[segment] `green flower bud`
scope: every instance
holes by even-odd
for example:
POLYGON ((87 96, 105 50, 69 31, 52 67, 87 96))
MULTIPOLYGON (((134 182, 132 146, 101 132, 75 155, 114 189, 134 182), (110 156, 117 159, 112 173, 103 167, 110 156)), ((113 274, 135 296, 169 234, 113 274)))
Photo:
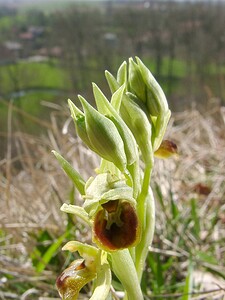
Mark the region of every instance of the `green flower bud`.
POLYGON ((148 91, 148 99, 146 99, 146 103, 149 111, 151 115, 151 110, 153 104, 154 109, 153 110, 153 115, 161 113, 168 111, 168 104, 164 93, 161 87, 156 80, 150 71, 138 57, 136 57, 137 63, 144 82, 148 91))
MULTIPOLYGON (((132 133, 126 124, 121 117, 110 103, 102 92, 95 83, 94 85, 93 83, 93 90, 97 106, 99 112, 107 116, 114 123, 117 128, 119 133, 123 140, 125 153, 126 153, 127 161, 128 165, 130 165, 134 163, 134 162, 138 160, 138 151, 136 142, 132 133)), ((114 101, 119 102, 115 100, 114 98, 114 101)), ((120 95, 117 96, 120 97, 120 95)))
POLYGON ((73 102, 69 99, 68 102, 71 113, 71 117, 73 118, 76 129, 76 131, 78 135, 82 140, 92 151, 97 152, 97 151, 93 145, 91 143, 88 136, 86 128, 85 115, 82 111, 77 108, 73 102))
POLYGON ((132 132, 140 148, 143 158, 144 162, 147 164, 153 164, 153 153, 151 141, 152 135, 152 129, 151 124, 146 114, 142 103, 136 99, 136 101, 125 95, 123 98, 120 110, 120 113, 123 119, 132 132))
POLYGON ((161 87, 156 80, 150 71, 137 56, 136 58, 138 67, 140 71, 143 81, 146 86, 146 92, 147 90, 145 104, 149 114, 151 116, 152 122, 154 126, 154 135, 152 141, 154 151, 156 151, 160 145, 162 141, 171 113, 168 107, 167 100, 163 91, 161 87))
POLYGON ((121 171, 125 171, 126 165, 126 157, 124 149, 124 144, 122 139, 116 127, 113 122, 106 117, 101 114, 97 111, 82 97, 78 96, 82 104, 84 111, 84 113, 81 111, 69 100, 69 104, 71 112, 72 117, 75 123, 76 129, 79 136, 86 144, 89 148, 103 158, 114 163, 121 171))
POLYGON ((145 103, 146 101, 146 93, 147 91, 145 83, 143 80, 142 75, 140 71, 139 66, 134 62, 132 58, 130 58, 129 61, 129 91, 136 95, 139 99, 145 103))
POLYGON ((90 141, 93 146, 98 154, 103 158, 114 163, 117 167, 117 168, 123 172, 125 171, 127 162, 125 153, 124 148, 124 144, 122 139, 116 127, 113 122, 93 108, 83 97, 79 96, 79 98, 83 107, 85 115, 85 121, 87 134, 90 141))
MULTIPOLYGON (((113 75, 106 71, 106 77, 112 93, 115 93, 123 82, 127 82, 127 90, 130 98, 131 93, 145 105, 141 106, 148 118, 151 124, 152 130, 151 136, 152 148, 156 151, 160 145, 162 141, 171 113, 168 107, 168 104, 164 93, 162 89, 150 71, 138 57, 136 57, 137 64, 131 57, 129 60, 129 74, 128 79, 121 80, 122 77, 125 78, 126 69, 124 64, 121 65, 121 70, 117 72, 124 75, 122 76, 117 76, 117 80, 113 75), (120 84, 118 81, 120 77, 120 84)), ((139 141, 139 147, 140 145, 140 139, 139 141)), ((119 110, 122 111, 123 109, 119 110)))

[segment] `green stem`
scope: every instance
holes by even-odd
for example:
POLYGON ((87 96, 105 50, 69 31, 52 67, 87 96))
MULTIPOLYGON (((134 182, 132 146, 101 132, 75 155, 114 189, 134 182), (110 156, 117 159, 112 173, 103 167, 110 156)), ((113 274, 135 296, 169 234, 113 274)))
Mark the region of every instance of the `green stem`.
POLYGON ((150 164, 145 167, 143 182, 142 185, 142 189, 140 195, 138 199, 138 203, 137 208, 139 220, 141 220, 142 224, 142 232, 141 239, 140 243, 136 247, 136 255, 135 264, 139 280, 140 282, 143 272, 146 256, 147 258, 148 248, 152 241, 154 231, 155 223, 155 212, 154 199, 152 193, 150 189, 150 183, 152 168, 152 164, 150 164))
POLYGON ((150 183, 152 168, 152 164, 151 166, 150 164, 146 166, 144 173, 144 177, 143 179, 141 192, 137 200, 137 209, 139 220, 141 220, 142 224, 142 230, 144 230, 146 226, 146 199, 148 195, 150 183))
POLYGON ((135 266, 128 249, 124 249, 124 250, 117 251, 112 253, 111 255, 112 259, 112 269, 115 274, 121 282, 125 290, 126 294, 124 298, 124 300, 126 299, 131 300, 144 300, 143 296, 135 266))
POLYGON ((136 262, 135 260, 137 272, 139 280, 140 282, 141 280, 142 274, 144 269, 145 261, 147 257, 148 253, 148 249, 152 242, 154 234, 155 226, 155 204, 153 194, 151 188, 148 195, 146 199, 146 220, 145 227, 142 233, 142 238, 139 244, 137 245, 136 250, 136 262))
POLYGON ((140 191, 140 179, 139 164, 139 160, 135 161, 132 165, 127 166, 127 168, 129 172, 131 175, 133 182, 133 197, 136 199, 140 191))

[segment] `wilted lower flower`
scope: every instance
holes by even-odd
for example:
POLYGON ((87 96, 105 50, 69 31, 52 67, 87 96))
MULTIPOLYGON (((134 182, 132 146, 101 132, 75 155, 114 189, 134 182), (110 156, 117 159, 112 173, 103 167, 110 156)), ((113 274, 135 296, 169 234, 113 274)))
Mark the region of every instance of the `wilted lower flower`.
POLYGON ((68 268, 64 270, 62 274, 57 278, 56 285, 60 295, 61 296, 63 300, 76 300, 82 287, 90 281, 95 278, 96 274, 95 272, 86 267, 84 259, 78 259, 73 262, 68 268))
POLYGON ((56 285, 60 295, 63 300, 76 300, 82 287, 97 276, 97 269, 100 262, 99 259, 99 250, 92 246, 75 241, 69 241, 63 248, 63 250, 68 250, 72 252, 78 251, 83 258, 82 259, 78 259, 71 263, 71 265, 63 271, 61 275, 57 278, 56 285))
POLYGON ((140 235, 140 230, 139 223, 135 208, 128 202, 124 200, 112 200, 102 205, 102 210, 98 211, 94 218, 93 233, 94 234, 93 239, 96 244, 101 248, 107 251, 111 251, 118 250, 131 247, 138 243, 140 235))

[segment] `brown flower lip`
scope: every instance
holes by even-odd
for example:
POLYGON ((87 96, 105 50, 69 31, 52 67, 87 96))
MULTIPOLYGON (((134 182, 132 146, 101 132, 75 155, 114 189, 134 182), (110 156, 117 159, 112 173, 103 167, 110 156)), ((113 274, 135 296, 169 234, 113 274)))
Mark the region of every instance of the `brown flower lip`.
POLYGON ((102 210, 98 211, 94 219, 94 224, 93 228, 94 238, 93 238, 97 245, 107 251, 113 251, 131 247, 135 245, 139 240, 140 233, 139 226, 138 218, 135 209, 128 201, 124 200, 111 200, 106 203, 102 205, 102 210))
POLYGON ((172 141, 168 140, 163 140, 159 148, 154 154, 156 157, 163 158, 168 158, 174 155, 178 155, 178 148, 176 144, 172 141))

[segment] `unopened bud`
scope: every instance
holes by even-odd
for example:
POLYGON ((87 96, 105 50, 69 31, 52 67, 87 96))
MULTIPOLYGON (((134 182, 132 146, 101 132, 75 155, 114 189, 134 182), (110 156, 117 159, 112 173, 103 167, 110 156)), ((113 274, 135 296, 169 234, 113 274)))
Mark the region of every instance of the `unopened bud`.
POLYGON ((153 162, 153 153, 151 140, 152 138, 152 127, 150 122, 144 110, 143 103, 139 103, 138 99, 135 100, 125 95, 122 101, 120 111, 122 117, 133 134, 139 146, 145 163, 148 164, 153 162))
POLYGON ((146 98, 146 91, 147 91, 145 82, 144 81, 138 65, 134 62, 132 58, 130 58, 129 61, 129 79, 128 83, 129 87, 129 91, 134 94, 142 101, 145 103, 147 99, 146 98))
POLYGON ((71 112, 71 116, 74 122, 76 129, 76 131, 78 135, 82 140, 92 151, 96 152, 96 150, 92 144, 91 143, 88 136, 86 128, 85 116, 83 112, 77 108, 75 104, 70 100, 68 100, 69 107, 71 112))
POLYGON ((150 99, 147 99, 148 104, 147 102, 148 109, 151 109, 152 102, 156 102, 153 107, 158 107, 158 113, 162 113, 167 111, 168 110, 168 106, 166 98, 164 93, 162 89, 150 71, 138 57, 136 57, 137 63, 139 67, 142 77, 147 89, 150 93, 148 94, 149 98, 150 99))
MULTIPOLYGON (((124 146, 124 150, 126 155, 128 165, 130 165, 137 161, 138 157, 138 151, 136 142, 132 133, 124 121, 105 96, 95 83, 94 85, 93 83, 93 90, 97 106, 99 112, 105 115, 113 122, 117 129, 123 141, 124 146)), ((115 98, 114 99, 115 102, 118 102, 115 98)), ((122 97, 119 94, 118 97, 122 97)))
POLYGON ((124 149, 124 144, 122 139, 116 127, 113 122, 93 108, 83 97, 79 96, 82 105, 84 110, 87 134, 91 143, 95 148, 97 153, 103 158, 114 163, 123 173, 126 168, 126 157, 124 149))

